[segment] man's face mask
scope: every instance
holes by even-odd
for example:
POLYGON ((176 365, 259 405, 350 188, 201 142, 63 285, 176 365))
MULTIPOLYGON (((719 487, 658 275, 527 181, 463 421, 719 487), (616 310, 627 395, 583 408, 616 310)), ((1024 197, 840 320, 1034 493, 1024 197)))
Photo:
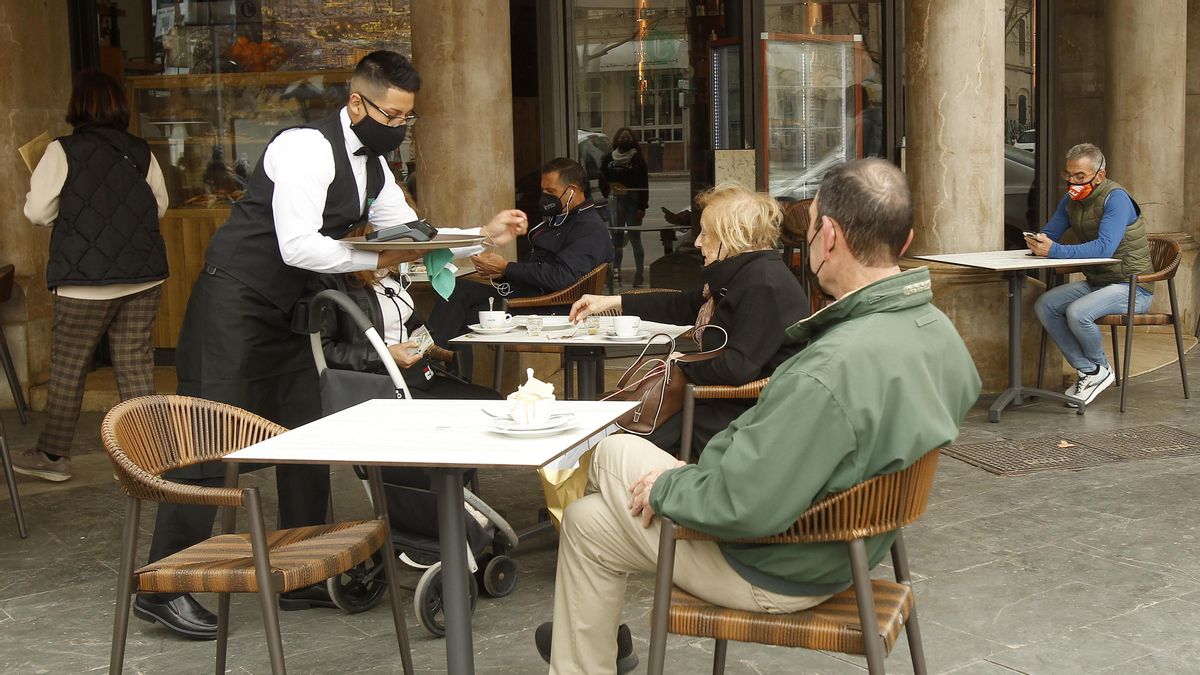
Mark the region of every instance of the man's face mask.
POLYGON ((1081 201, 1090 196, 1094 189, 1094 182, 1100 172, 1104 170, 1104 161, 1100 166, 1091 176, 1084 181, 1076 181, 1074 177, 1066 176, 1068 183, 1068 197, 1074 201, 1081 201))
MULTIPOLYGON (((373 156, 381 156, 394 151, 405 141, 407 130, 407 124, 396 126, 390 126, 377 121, 368 112, 362 120, 351 125, 352 130, 367 150, 373 156)), ((365 105, 374 107, 382 113, 386 114, 374 104, 360 94, 365 105)))
POLYGON ((544 219, 550 219, 563 214, 568 210, 564 206, 564 202, 569 203, 574 196, 574 187, 570 187, 563 196, 557 196, 552 194, 542 193, 539 200, 539 206, 541 214, 544 219))

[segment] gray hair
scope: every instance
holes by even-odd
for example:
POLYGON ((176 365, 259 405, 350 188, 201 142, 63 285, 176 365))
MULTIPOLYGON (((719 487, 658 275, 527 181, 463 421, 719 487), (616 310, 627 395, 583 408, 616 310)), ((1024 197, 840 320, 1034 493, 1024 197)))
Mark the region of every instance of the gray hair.
POLYGON ((1093 170, 1097 171, 1105 165, 1105 158, 1103 153, 1096 145, 1084 142, 1076 145, 1069 149, 1066 155, 1066 162, 1074 161, 1085 157, 1091 160, 1093 170))

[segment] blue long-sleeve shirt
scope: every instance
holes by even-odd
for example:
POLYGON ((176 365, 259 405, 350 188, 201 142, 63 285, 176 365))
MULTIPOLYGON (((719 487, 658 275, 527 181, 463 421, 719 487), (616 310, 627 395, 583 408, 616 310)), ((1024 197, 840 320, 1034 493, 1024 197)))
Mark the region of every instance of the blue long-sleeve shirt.
POLYGON ((1058 205, 1054 214, 1040 231, 1053 241, 1048 257, 1053 258, 1099 258, 1112 257, 1123 238, 1127 228, 1136 221, 1139 216, 1132 200, 1124 190, 1114 190, 1108 196, 1105 202, 1097 239, 1072 245, 1057 243, 1069 226, 1067 207, 1069 197, 1064 196, 1058 205))

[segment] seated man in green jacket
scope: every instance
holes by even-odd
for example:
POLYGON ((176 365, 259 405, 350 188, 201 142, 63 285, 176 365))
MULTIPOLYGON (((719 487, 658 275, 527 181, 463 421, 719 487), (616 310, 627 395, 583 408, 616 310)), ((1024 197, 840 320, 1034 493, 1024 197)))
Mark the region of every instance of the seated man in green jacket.
MULTIPOLYGON (((637 664, 626 628, 620 632, 622 649, 618 651, 618 626, 628 573, 655 570, 659 532, 655 512, 668 516, 682 525, 726 539, 764 536, 784 531, 813 502, 878 475, 900 471, 926 453, 954 441, 965 414, 979 396, 981 382, 965 345, 948 318, 933 305, 929 272, 924 268, 901 272, 897 262, 912 237, 911 197, 902 172, 882 160, 868 159, 843 164, 826 174, 811 209, 809 260, 822 288, 838 302, 787 329, 789 338, 809 345, 779 366, 756 404, 710 441, 696 465, 685 465, 637 436, 617 435, 601 443, 592 461, 587 494, 566 508, 560 538, 553 624, 538 628, 538 646, 554 674, 624 672, 637 664)), ((707 601, 730 608, 775 613, 800 611, 819 603, 850 586, 851 572, 845 546, 837 543, 765 546, 679 541, 673 579, 682 589, 707 601)), ((872 567, 884 557, 895 535, 872 537, 866 544, 872 567)))

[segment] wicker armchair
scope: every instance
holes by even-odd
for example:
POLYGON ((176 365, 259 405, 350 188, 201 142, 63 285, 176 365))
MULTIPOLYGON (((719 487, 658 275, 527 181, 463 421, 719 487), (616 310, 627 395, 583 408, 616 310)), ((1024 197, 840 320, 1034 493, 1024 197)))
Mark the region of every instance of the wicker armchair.
MULTIPOLYGON (((283 433, 285 428, 234 406, 182 396, 148 396, 125 401, 110 410, 102 422, 101 437, 127 501, 110 666, 110 673, 122 672, 131 596, 137 592, 214 592, 219 594, 216 672, 224 674, 229 625, 230 592, 256 593, 259 597, 273 673, 285 673, 276 594, 304 587, 347 571, 390 543, 386 514, 377 503, 375 519, 266 532, 258 487, 237 488, 237 464, 227 465, 225 488, 181 484, 162 478, 164 471, 221 459, 226 454, 283 433), (134 570, 142 501, 223 507, 222 533, 196 545, 134 570), (236 508, 247 507, 250 533, 232 533, 236 508)), ((405 673, 412 673, 411 658, 398 595, 391 593, 392 609, 405 673)), ((395 589, 394 555, 382 555, 390 588, 395 589)))
POLYGON ((900 472, 873 478, 842 492, 833 494, 812 505, 785 533, 744 541, 759 544, 791 544, 845 541, 848 545, 854 586, 811 609, 789 614, 770 614, 728 609, 711 605, 672 586, 676 539, 711 540, 715 538, 674 524, 670 519, 662 517, 648 671, 654 675, 663 673, 667 633, 716 639, 713 673, 723 673, 728 640, 866 655, 870 674, 884 673, 884 659, 893 648, 902 626, 906 629, 915 673, 924 674, 926 669, 905 547, 901 529, 923 515, 937 468, 938 451, 934 449, 900 472), (896 581, 870 578, 865 542, 866 537, 896 531, 891 551, 896 581), (864 632, 862 626, 871 625, 875 629, 864 632))
POLYGON ((693 429, 695 416, 695 401, 699 399, 757 399, 771 378, 767 377, 738 386, 724 385, 704 385, 688 384, 685 389, 682 411, 682 427, 680 450, 680 459, 689 464, 692 460, 693 429))
POLYGON ((1154 272, 1141 275, 1131 275, 1127 311, 1122 314, 1111 314, 1098 318, 1095 324, 1109 326, 1114 357, 1113 370, 1117 377, 1116 383, 1121 389, 1120 412, 1125 412, 1134 332, 1133 327, 1147 325, 1169 325, 1173 327, 1182 384, 1185 400, 1190 398, 1174 279, 1181 260, 1181 249, 1178 243, 1169 239, 1152 235, 1148 237, 1154 272), (1167 281, 1170 306, 1170 313, 1153 313, 1135 314, 1136 285, 1140 283, 1156 283, 1162 281, 1167 281), (1117 326, 1125 326, 1124 371, 1121 370, 1121 358, 1118 346, 1117 326))

